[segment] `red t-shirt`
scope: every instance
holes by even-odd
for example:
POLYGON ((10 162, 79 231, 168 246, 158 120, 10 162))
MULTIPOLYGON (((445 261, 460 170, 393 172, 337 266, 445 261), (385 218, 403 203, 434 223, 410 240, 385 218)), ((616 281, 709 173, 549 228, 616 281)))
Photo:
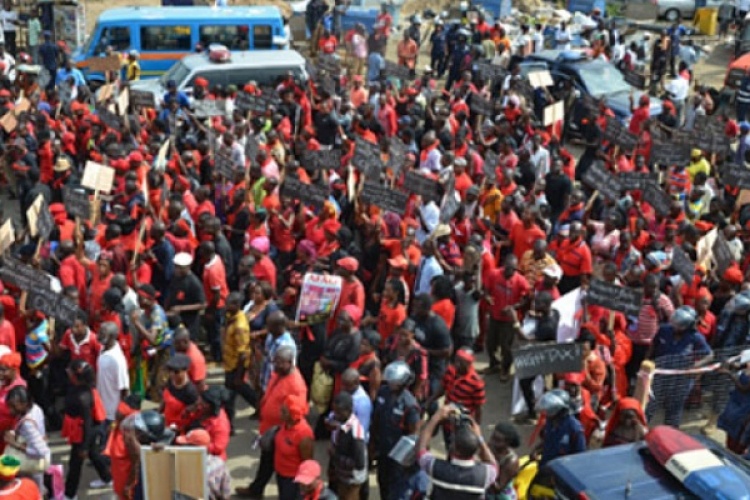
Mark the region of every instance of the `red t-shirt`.
POLYGON ((381 347, 384 346, 388 338, 394 333, 396 329, 407 317, 406 309, 404 305, 399 303, 394 307, 391 307, 386 301, 382 301, 378 318, 377 329, 381 337, 381 347))
POLYGON ((188 349, 185 354, 190 358, 190 366, 188 369, 188 376, 192 382, 196 384, 199 382, 206 380, 206 366, 205 357, 197 346, 192 342, 190 342, 188 349))
POLYGON ((510 240, 513 244, 513 253, 520 261, 525 253, 525 252, 532 249, 535 241, 541 239, 546 239, 546 234, 538 225, 534 224, 529 228, 526 228, 522 222, 518 222, 512 229, 510 233, 510 240))
POLYGON ((265 281, 269 282, 275 291, 277 284, 277 274, 275 265, 271 259, 267 256, 263 256, 259 261, 257 261, 253 269, 254 274, 259 281, 265 281))
POLYGON ((219 291, 220 297, 216 307, 219 309, 223 308, 229 292, 226 277, 226 272, 224 264, 219 256, 215 255, 213 259, 204 267, 203 276, 204 291, 207 299, 210 301, 217 289, 219 291))
POLYGON ((557 260, 565 276, 580 276, 586 274, 591 274, 593 269, 591 252, 587 244, 583 240, 573 243, 566 239, 561 245, 557 253, 557 260))
POLYGON ((290 428, 285 425, 280 428, 275 437, 274 469, 277 474, 282 477, 291 478, 295 476, 298 468, 302 461, 299 448, 299 444, 305 439, 309 439, 314 440, 314 433, 307 422, 304 418, 290 428))
POLYGON ((450 299, 446 298, 435 302, 431 308, 433 312, 434 312, 444 320, 449 330, 452 328, 455 317, 455 306, 450 299))
POLYGON ((61 348, 71 353, 71 361, 78 360, 83 360, 96 369, 98 356, 101 350, 101 346, 93 333, 89 329, 83 340, 79 342, 76 341, 70 329, 65 332, 60 343, 61 348))
POLYGON ((484 285, 494 303, 490 307, 491 317, 496 320, 509 321, 513 319, 507 315, 503 314, 502 310, 508 306, 513 306, 519 303, 521 299, 530 293, 530 287, 524 276, 516 272, 507 280, 504 275, 504 268, 497 268, 489 274, 488 278, 484 285))
POLYGON ((4 318, 0 324, 0 345, 4 345, 10 348, 11 351, 16 352, 16 336, 15 329, 12 323, 4 318))

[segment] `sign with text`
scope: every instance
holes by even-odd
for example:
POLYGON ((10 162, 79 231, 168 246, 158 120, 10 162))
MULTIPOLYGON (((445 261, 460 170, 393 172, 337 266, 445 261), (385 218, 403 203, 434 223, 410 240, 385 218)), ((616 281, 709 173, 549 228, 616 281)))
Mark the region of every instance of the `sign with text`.
POLYGON ((304 275, 300 293, 300 297, 297 309, 296 318, 296 322, 304 322, 310 324, 323 322, 327 320, 336 308, 341 295, 342 285, 342 277, 335 275, 326 275, 314 273, 308 273, 304 275))
POLYGON ((603 168, 600 163, 595 162, 587 169, 583 176, 582 180, 592 188, 599 191, 602 195, 611 200, 619 200, 622 189, 622 185, 618 176, 614 175, 603 168))
POLYGON ((507 70, 501 66, 489 63, 484 63, 480 62, 475 64, 477 70, 483 79, 490 81, 495 81, 499 80, 504 79, 507 74, 507 70))
POLYGON ((312 205, 320 208, 328 198, 329 192, 327 186, 322 186, 302 183, 297 177, 287 175, 281 187, 281 195, 286 196, 292 199, 301 201, 302 203, 312 205))
POLYGON ((671 267, 682 277, 683 281, 689 284, 692 284, 695 271, 695 264, 690 259, 686 252, 679 246, 673 247, 671 267))
POLYGON ((134 107, 156 108, 156 103, 154 94, 150 92, 137 90, 131 88, 129 91, 129 95, 130 105, 134 107))
POLYGON ((640 311, 643 298, 643 292, 635 289, 610 283, 597 279, 592 279, 586 296, 586 301, 590 304, 598 305, 613 310, 621 312, 631 316, 638 316, 640 311))
POLYGON ((633 190, 643 190, 650 181, 656 182, 658 178, 657 174, 642 172, 620 172, 618 176, 622 185, 622 189, 626 191, 633 190))
POLYGON ((644 201, 653 207, 657 214, 664 216, 668 215, 671 210, 672 200, 668 194, 661 189, 657 182, 653 181, 648 181, 643 191, 643 197, 644 201))
POLYGON ((668 140, 654 140, 652 144, 650 160, 652 164, 657 164, 669 167, 676 165, 684 166, 690 164, 691 147, 687 144, 677 144, 668 140))
POLYGON ((30 232, 32 237, 39 237, 42 239, 47 239, 54 228, 54 222, 49 211, 49 208, 42 194, 39 194, 31 206, 26 211, 30 232))
POLYGON ((528 345, 513 350, 513 363, 515 367, 515 374, 519 379, 556 373, 581 372, 583 365, 582 344, 575 342, 570 343, 540 343, 528 345))
POLYGON ((117 53, 106 57, 98 57, 90 58, 84 61, 83 65, 88 67, 89 71, 96 72, 115 71, 119 71, 122 65, 120 57, 117 53))
POLYGON ((550 72, 546 70, 540 71, 535 71, 528 74, 528 78, 529 82, 533 88, 549 87, 554 85, 550 72))
POLYGON ((558 101, 545 107, 543 121, 545 126, 549 126, 553 125, 558 122, 564 120, 564 104, 562 101, 558 101))
POLYGON ((364 185, 360 196, 363 202, 377 206, 387 211, 391 211, 401 215, 405 214, 408 199, 408 195, 403 192, 391 189, 374 182, 365 181, 364 185))
POLYGON ((493 116, 494 110, 493 101, 484 98, 477 94, 472 94, 470 100, 470 110, 475 113, 487 117, 493 116))
POLYGON ((411 69, 406 66, 395 63, 391 61, 386 60, 384 70, 386 75, 395 77, 402 80, 414 80, 414 73, 411 69))
POLYGON ((726 240, 721 232, 719 232, 712 247, 713 259, 718 275, 722 275, 731 265, 735 263, 731 250, 726 240))
POLYGON ((3 265, 0 269, 0 277, 3 281, 12 285, 23 291, 28 291, 37 288, 51 288, 52 278, 49 274, 34 268, 13 257, 7 256, 3 259, 3 265))
POLYGON ((81 185, 87 188, 105 193, 109 193, 111 191, 115 176, 115 172, 113 168, 90 161, 87 161, 86 165, 85 165, 83 177, 81 181, 81 185))
POLYGON ((638 137, 630 132, 617 118, 609 117, 608 116, 605 129, 603 132, 604 139, 616 145, 625 151, 632 151, 637 145, 638 141, 638 137))
POLYGON ((302 164, 307 168, 318 170, 339 169, 341 165, 341 150, 335 149, 329 149, 327 150, 323 150, 311 151, 307 150, 303 153, 302 160, 302 164))
POLYGON ((71 186, 63 186, 63 197, 67 213, 72 216, 80 218, 87 221, 91 215, 91 205, 88 194, 84 189, 71 186))
POLYGON ((405 175, 403 187, 409 192, 419 195, 426 201, 432 200, 437 201, 439 197, 439 185, 438 181, 414 171, 408 171, 405 175))
POLYGON ((722 179, 726 185, 737 187, 744 189, 750 189, 750 170, 742 166, 734 164, 730 164, 723 169, 722 175, 722 179))
POLYGON ((226 100, 217 100, 201 99, 193 102, 193 106, 196 117, 201 118, 220 116, 224 116, 226 113, 226 100))
POLYGON ((352 160, 352 164, 361 172, 368 174, 376 172, 379 174, 382 164, 379 145, 368 141, 359 137, 355 138, 355 150, 352 160))
POLYGON ((276 95, 256 94, 252 94, 244 92, 239 92, 236 97, 234 103, 235 107, 244 113, 251 112, 258 115, 264 115, 271 106, 278 107, 280 100, 276 95))
POLYGON ((26 303, 27 308, 40 311, 65 325, 73 325, 76 318, 85 317, 84 313, 78 306, 78 304, 68 299, 61 294, 48 288, 40 287, 35 287, 29 290, 26 303))

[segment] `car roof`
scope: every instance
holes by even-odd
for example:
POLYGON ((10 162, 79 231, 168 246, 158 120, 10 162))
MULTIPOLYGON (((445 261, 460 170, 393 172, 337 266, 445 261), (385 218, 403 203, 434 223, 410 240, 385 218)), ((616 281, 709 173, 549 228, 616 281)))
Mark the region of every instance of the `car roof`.
POLYGON ((169 6, 167 7, 125 7, 106 10, 99 15, 99 22, 107 22, 137 19, 152 21, 196 21, 215 20, 225 22, 234 18, 280 18, 281 14, 278 8, 274 6, 247 6, 225 7, 179 7, 169 6))
POLYGON ((293 50, 255 50, 253 51, 232 52, 230 61, 226 62, 213 62, 209 60, 207 53, 189 55, 183 58, 182 61, 189 69, 199 69, 229 67, 274 67, 301 66, 305 64, 305 59, 297 52, 293 50))
POLYGON ((570 50, 547 49, 531 55, 526 59, 546 62, 549 66, 563 64, 569 67, 583 65, 596 65, 611 64, 600 59, 588 59, 582 52, 570 50))
MULTIPOLYGON (((559 458, 550 462, 549 466, 557 478, 556 486, 561 489, 561 493, 574 497, 583 492, 591 499, 634 498, 646 498, 653 500, 695 499, 699 498, 691 493, 651 455, 644 441, 637 443, 611 447, 559 458)), ((721 458, 740 468, 742 472, 748 474, 748 468, 732 454, 725 451, 715 442, 702 436, 691 436, 704 444, 721 458)))

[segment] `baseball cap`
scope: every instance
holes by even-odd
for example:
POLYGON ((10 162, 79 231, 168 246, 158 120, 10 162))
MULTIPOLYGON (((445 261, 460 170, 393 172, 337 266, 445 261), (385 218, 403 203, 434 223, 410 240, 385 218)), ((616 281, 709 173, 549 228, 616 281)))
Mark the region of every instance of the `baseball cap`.
POLYGON ((177 445, 187 445, 200 446, 207 447, 211 442, 211 438, 209 434, 206 430, 202 429, 195 429, 185 434, 187 435, 177 437, 175 441, 177 445))
POLYGON ((300 465, 294 480, 297 483, 307 485, 311 484, 321 476, 321 468, 318 462, 314 460, 305 460, 300 465))
POLYGON ((183 267, 191 266, 193 262, 193 257, 189 253, 185 252, 181 252, 176 254, 174 258, 174 264, 178 266, 183 267))

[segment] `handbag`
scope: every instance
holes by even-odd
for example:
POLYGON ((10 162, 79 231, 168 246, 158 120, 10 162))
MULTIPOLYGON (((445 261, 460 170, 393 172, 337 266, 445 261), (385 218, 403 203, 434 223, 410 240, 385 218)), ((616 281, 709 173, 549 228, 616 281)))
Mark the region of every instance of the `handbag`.
POLYGON ((332 397, 334 381, 333 377, 325 371, 319 361, 314 364, 313 375, 310 390, 310 396, 313 403, 320 414, 323 414, 327 410, 332 397))
MULTIPOLYGON (((11 456, 17 459, 20 463, 19 471, 28 474, 36 474, 45 472, 49 466, 48 460, 44 458, 31 458, 23 451, 13 446, 9 445, 5 449, 4 454, 11 456)), ((20 444, 26 444, 25 439, 19 436, 16 432, 16 442, 20 444)), ((20 420, 16 425, 16 429, 23 421, 27 420, 36 425, 33 419, 29 418, 25 418, 20 420)))
POLYGON ((259 443, 260 448, 262 452, 267 453, 274 453, 274 445, 275 437, 280 427, 278 426, 273 426, 260 436, 259 443))

